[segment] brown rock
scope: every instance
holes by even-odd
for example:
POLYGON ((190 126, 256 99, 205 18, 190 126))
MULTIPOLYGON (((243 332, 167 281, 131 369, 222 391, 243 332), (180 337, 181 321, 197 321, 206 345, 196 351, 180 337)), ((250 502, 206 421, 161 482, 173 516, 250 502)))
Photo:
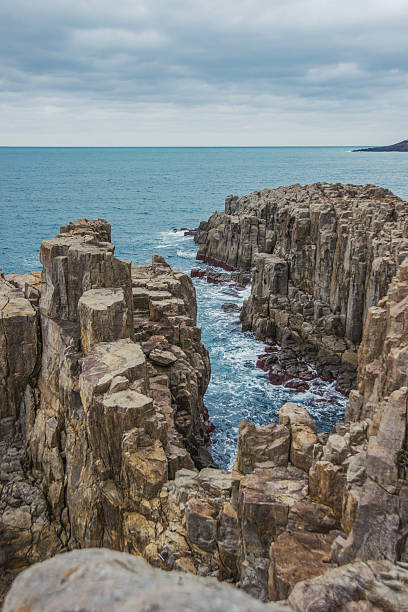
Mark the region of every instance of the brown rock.
POLYGON ((303 531, 285 531, 271 544, 270 553, 271 563, 269 571, 269 596, 272 601, 287 599, 292 589, 298 582, 321 575, 330 567, 330 551, 333 537, 326 535, 303 531))
POLYGON ((321 612, 330 612, 334 610, 346 610, 352 612, 362 611, 373 612, 388 610, 386 612, 402 612, 408 610, 408 572, 406 568, 394 565, 386 561, 369 561, 364 564, 361 560, 354 563, 333 569, 316 578, 298 583, 292 591, 289 597, 289 603, 296 612, 312 609, 321 612))
POLYGON ((125 338, 131 338, 133 335, 132 320, 132 313, 127 307, 122 289, 94 289, 85 292, 78 301, 78 308, 81 330, 82 347, 85 354, 88 354, 92 346, 100 342, 113 341, 125 338))
POLYGON ((286 466, 288 462, 290 438, 290 432, 286 426, 273 424, 263 427, 257 427, 245 420, 240 423, 238 439, 238 451, 236 464, 237 468, 241 473, 246 474, 252 473, 256 468, 280 466, 286 466))
POLYGON ((48 612, 65 609, 93 609, 103 612, 121 610, 125 612, 140 612, 150 609, 159 612, 225 612, 236 609, 245 612, 283 612, 288 609, 278 604, 265 605, 230 587, 221 583, 216 580, 172 572, 165 572, 148 566, 144 560, 124 553, 103 549, 97 550, 75 550, 64 555, 59 555, 50 561, 36 565, 19 576, 5 603, 4 612, 8 612, 30 608, 34 612, 48 612))
POLYGON ((201 223, 194 240, 199 244, 197 258, 206 261, 216 259, 223 264, 244 270, 254 269, 250 298, 244 305, 241 317, 244 329, 251 329, 260 339, 275 339, 297 345, 297 352, 313 358, 318 368, 327 375, 327 356, 330 360, 330 375, 341 377, 341 387, 349 391, 355 379, 356 347, 361 340, 365 318, 371 306, 376 306, 380 298, 384 297, 400 262, 396 253, 406 251, 406 226, 408 211, 404 203, 390 192, 380 187, 317 183, 312 185, 283 187, 262 190, 242 197, 230 196, 225 200, 225 213, 216 213, 205 223, 201 223))

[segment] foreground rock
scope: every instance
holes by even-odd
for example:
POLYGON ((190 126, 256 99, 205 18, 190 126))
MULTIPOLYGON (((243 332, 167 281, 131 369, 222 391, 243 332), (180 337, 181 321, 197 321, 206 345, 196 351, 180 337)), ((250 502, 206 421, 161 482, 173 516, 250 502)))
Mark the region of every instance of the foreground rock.
POLYGON ((28 610, 35 612, 55 612, 65 610, 74 610, 106 612, 116 611, 133 612, 159 611, 174 612, 226 612, 236 611, 245 612, 283 612, 289 609, 278 604, 266 605, 255 601, 243 593, 213 579, 207 579, 174 573, 167 573, 150 567, 145 561, 126 554, 100 549, 93 549, 85 551, 77 551, 58 556, 49 561, 36 565, 19 576, 5 602, 3 612, 14 612, 28 610))
POLYGON ((203 578, 174 572, 168 573, 150 567, 142 559, 122 553, 101 549, 91 549, 86 551, 76 551, 61 555, 30 568, 17 578, 4 604, 3 612, 56 612, 64 610, 83 610, 145 612, 149 610, 168 612, 232 612, 303 612, 307 611, 326 612, 362 611, 373 612, 406 612, 408 608, 408 568, 382 561, 362 563, 358 562, 327 572, 321 576, 297 584, 286 602, 263 604, 254 600, 241 591, 235 589, 212 578, 203 578))
POLYGON ((318 612, 346 611, 355 612, 406 612, 408 608, 408 566, 400 564, 396 565, 386 561, 370 561, 366 562, 356 561, 356 562, 330 571, 317 578, 298 583, 293 590, 289 598, 288 602, 296 612, 301 612, 311 610, 318 612))

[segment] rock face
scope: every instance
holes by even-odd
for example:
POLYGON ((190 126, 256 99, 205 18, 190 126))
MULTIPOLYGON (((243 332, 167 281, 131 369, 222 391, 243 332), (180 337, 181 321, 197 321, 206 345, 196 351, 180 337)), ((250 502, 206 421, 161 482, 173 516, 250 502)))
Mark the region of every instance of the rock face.
MULTIPOLYGON (((328 238, 323 229, 338 209, 364 210, 363 219, 372 228, 380 218, 385 222, 359 245, 371 245, 377 256, 366 261, 365 287, 372 297, 364 295, 360 313, 365 326, 358 351, 358 387, 350 393, 345 422, 320 435, 308 411, 290 402, 281 407, 278 423, 258 428, 244 420, 240 425, 237 458, 231 474, 215 467, 208 452, 208 425, 203 397, 209 381, 210 363, 196 324, 196 303, 193 282, 154 254, 151 265, 135 266, 115 259, 108 222, 82 220, 62 228, 58 237, 42 244, 41 288, 38 274, 0 278, 2 317, 0 456, 0 585, 3 592, 20 569, 60 552, 80 548, 105 547, 143 557, 153 566, 229 581, 260 600, 288 600, 288 610, 408 610, 407 568, 408 559, 407 412, 408 384, 408 259, 405 255, 407 205, 380 190, 345 187, 343 201, 336 186, 335 197, 326 192, 322 203, 313 198, 304 205, 300 191, 293 211, 304 206, 309 234, 318 218, 323 237, 310 233, 319 244, 328 238), (390 284, 380 271, 398 269, 390 284), (364 197, 377 198, 374 213, 364 197), (351 201, 351 190, 361 195, 351 201)), ((107 551, 86 551, 58 556, 53 562, 30 569, 19 578, 6 603, 6 609, 58 609, 61 597, 74 598, 76 607, 108 609, 114 596, 126 609, 226 609, 225 587, 187 577, 161 576, 134 558, 107 551), (132 587, 148 579, 152 586, 146 592, 132 587)), ((286 302, 277 310, 281 271, 292 282, 291 265, 300 266, 288 247, 302 249, 301 233, 296 241, 288 243, 287 262, 264 268, 272 311, 260 310, 268 326, 270 311, 285 319, 281 332, 296 338, 286 302)), ((335 257, 338 280, 351 302, 359 266, 349 237, 342 233, 347 245, 343 264, 335 257)), ((317 248, 312 277, 322 292, 327 271, 317 248)), ((227 608, 246 609, 245 598, 230 589, 227 608)), ((257 220, 243 223, 255 249, 257 220)), ((200 226, 207 245, 213 244, 214 228, 200 226)), ((316 323, 318 329, 334 315, 324 312, 316 323)), ((213 218, 225 228, 233 222, 218 214, 213 218)), ((259 298, 253 294, 246 308, 248 313, 259 298)), ((323 193, 325 188, 315 186, 306 193, 323 193)), ((264 606, 251 602, 251 611, 264 606)), ((221 257, 220 244, 212 255, 221 257)), ((288 232, 295 232, 297 216, 288 232)))
POLYGON ((379 187, 318 183, 303 187, 299 185, 259 191, 243 197, 229 196, 226 200, 224 213, 217 212, 206 222, 202 222, 195 238, 199 245, 197 258, 206 261, 215 259, 230 267, 252 271, 253 280, 250 298, 244 305, 241 317, 244 330, 253 330, 259 339, 275 339, 286 349, 305 354, 324 377, 337 379, 339 389, 349 390, 354 384, 358 348, 369 308, 386 295, 389 284, 408 250, 408 209, 406 204, 390 192, 379 187))
POLYGON ((408 152, 408 140, 405 140, 398 143, 391 145, 387 146, 373 147, 362 149, 353 150, 353 152, 408 152))
POLYGON ((42 273, 0 278, 1 327, 0 398, 0 447, 1 469, 0 500, 1 579, 3 591, 18 569, 62 550, 79 547, 102 546, 142 553, 147 543, 155 540, 149 530, 152 526, 157 536, 164 534, 168 525, 161 515, 160 492, 166 481, 182 468, 195 469, 213 464, 207 449, 208 436, 203 398, 210 376, 209 358, 196 325, 196 306, 194 286, 186 275, 172 270, 160 256, 153 256, 152 266, 134 266, 115 258, 108 222, 81 220, 63 227, 56 238, 44 242, 41 247, 42 273))
MULTIPOLYGON (((407 368, 408 264, 408 205, 381 188, 318 184, 312 186, 262 191, 243 198, 227 198, 225 214, 215 213, 208 222, 201 224, 196 238, 200 243, 198 258, 214 257, 223 260, 230 266, 248 269, 252 264, 254 279, 251 296, 244 308, 243 323, 262 336, 280 340, 283 345, 296 343, 301 348, 310 343, 335 371, 345 373, 339 366, 356 362, 356 350, 359 345, 357 387, 350 394, 344 426, 338 423, 329 434, 317 436, 313 422, 293 404, 280 408, 279 426, 290 427, 290 465, 307 472, 306 493, 289 506, 289 516, 297 520, 295 534, 289 518, 285 530, 271 538, 269 574, 269 594, 274 597, 287 596, 300 577, 295 573, 303 567, 292 563, 294 558, 303 559, 303 550, 316 551, 316 542, 310 543, 304 531, 335 536, 330 545, 329 555, 326 541, 307 566, 314 568, 322 561, 343 564, 354 560, 407 562, 407 414, 408 382, 407 368), (322 335, 333 323, 339 324, 333 336, 322 335)), ((246 454, 259 449, 260 432, 251 444, 239 443, 237 467, 242 469, 238 461, 255 466, 255 473, 260 472, 254 456, 250 461, 246 454), (246 449, 242 459, 239 449, 246 449)), ((276 443, 272 436, 269 445, 263 443, 263 460, 276 443)), ((246 477, 237 477, 241 491, 246 477)), ((245 424, 240 431, 241 435, 249 428, 245 424)))
POLYGON ((350 396, 346 414, 346 422, 350 429, 365 421, 367 425, 368 446, 366 453, 357 464, 350 463, 347 475, 347 484, 344 502, 351 512, 354 519, 352 528, 337 557, 342 562, 356 558, 377 560, 384 559, 408 561, 408 518, 407 507, 408 491, 406 455, 407 451, 407 432, 408 382, 407 367, 408 345, 408 259, 405 259, 392 282, 386 298, 380 300, 379 305, 370 309, 366 322, 363 339, 359 352, 358 388, 350 396))

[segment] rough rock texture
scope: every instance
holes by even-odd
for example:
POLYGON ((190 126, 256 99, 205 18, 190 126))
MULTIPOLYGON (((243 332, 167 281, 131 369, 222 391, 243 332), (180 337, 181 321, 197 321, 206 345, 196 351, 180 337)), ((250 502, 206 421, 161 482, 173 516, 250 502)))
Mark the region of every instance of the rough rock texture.
POLYGON ((38 302, 38 275, 24 275, 17 283, 11 274, 6 281, 1 274, 0 279, 0 493, 0 600, 17 572, 26 565, 40 560, 61 550, 62 545, 58 535, 58 528, 51 524, 47 502, 43 494, 33 483, 27 472, 28 462, 26 447, 27 416, 38 396, 36 385, 40 362, 39 339, 39 325, 36 309, 38 302))
POLYGON ((337 379, 339 388, 349 390, 353 385, 358 349, 368 309, 385 296, 391 279, 408 251, 408 210, 406 204, 390 192, 379 187, 319 183, 303 187, 299 185, 259 191, 243 197, 229 196, 226 200, 224 213, 217 212, 206 222, 202 222, 195 238, 199 245, 197 258, 207 261, 216 260, 232 268, 252 271, 253 281, 250 299, 244 304, 242 315, 243 327, 254 331, 259 338, 277 339, 285 348, 292 348, 307 355, 325 377, 337 379))
POLYGON ((352 530, 337 557, 343 562, 356 558, 369 559, 384 559, 408 561, 408 490, 406 456, 407 450, 408 369, 408 258, 402 264, 388 291, 388 295, 369 311, 359 352, 358 389, 352 392, 349 400, 345 419, 351 430, 365 421, 367 425, 368 448, 357 464, 351 463, 347 475, 348 481, 344 501, 345 509, 350 508, 354 519, 352 530))
POLYGON ((1 321, 0 404, 0 499, 1 583, 3 592, 18 569, 67 548, 105 546, 140 553, 161 534, 166 541, 167 518, 162 516, 160 493, 163 486, 181 468, 195 469, 213 464, 207 449, 208 433, 203 398, 210 376, 208 353, 200 341, 201 335, 196 325, 196 304, 194 288, 187 275, 172 270, 160 256, 153 256, 152 266, 132 266, 115 258, 108 222, 82 220, 61 228, 59 236, 41 245, 42 273, 0 278, 1 321))
POLYGON ((13 424, 18 418, 21 399, 24 391, 32 376, 34 376, 37 363, 37 320, 36 313, 29 300, 25 298, 23 292, 0 276, 0 424, 1 430, 11 428, 13 424))
MULTIPOLYGON (((357 390, 351 390, 344 424, 337 424, 330 433, 317 435, 313 422, 300 408, 290 404, 281 408, 279 424, 290 429, 289 469, 297 468, 306 472, 305 493, 289 504, 288 520, 283 530, 270 538, 269 563, 269 596, 286 597, 297 581, 308 577, 296 575, 303 568, 316 568, 316 574, 323 572, 323 563, 342 564, 358 559, 404 563, 408 561, 407 409, 408 387, 408 205, 381 188, 318 184, 303 188, 296 186, 258 192, 242 198, 227 198, 225 214, 215 213, 208 222, 201 225, 196 237, 200 244, 198 259, 217 258, 232 267, 253 268, 253 284, 251 296, 243 311, 244 327, 251 327, 261 337, 278 339, 285 350, 305 347, 331 369, 332 375, 340 374, 344 382, 358 360, 357 390), (304 549, 313 554, 313 560, 293 565, 293 558, 303 559, 304 549), (320 534, 314 543, 303 547, 309 536, 301 531, 320 534), (316 548, 321 534, 332 540, 323 542, 316 548)), ((245 423, 239 434, 248 433, 248 441, 241 440, 232 487, 243 493, 246 479, 252 478, 251 496, 265 502, 271 476, 265 481, 255 453, 262 448, 262 462, 276 443, 277 425, 269 427, 271 435, 268 445, 263 427, 255 435, 245 423), (254 466, 255 475, 242 476, 243 465, 254 466)), ((259 562, 249 589, 263 598, 265 581, 259 562)))
POLYGON ((85 551, 76 551, 61 555, 30 568, 17 578, 3 608, 3 612, 15 612, 29 609, 33 612, 54 612, 58 610, 73 610, 109 612, 118 610, 129 612, 165 611, 172 612, 283 612, 289 608, 276 604, 266 605, 255 601, 243 593, 213 579, 208 579, 177 573, 166 573, 151 567, 144 561, 124 553, 120 553, 103 549, 92 549, 85 551))
MULTIPOLYGON (((306 410, 290 402, 281 407, 278 423, 258 428, 245 421, 240 425, 237 458, 231 474, 214 467, 207 449, 209 424, 203 402, 210 375, 209 359, 196 324, 196 302, 193 284, 186 275, 171 269, 159 255, 153 255, 152 265, 136 266, 115 259, 108 222, 82 220, 64 227, 58 237, 42 244, 42 287, 37 274, 0 278, 2 312, 0 476, 0 585, 3 592, 19 569, 61 551, 76 548, 106 547, 142 556, 153 566, 227 580, 259 599, 288 599, 294 610, 406 610, 408 549, 407 422, 408 370, 408 258, 404 260, 406 205, 393 197, 382 198, 383 190, 346 187, 343 201, 336 186, 336 207, 325 192, 324 205, 313 199, 308 210, 330 220, 334 209, 352 206, 350 192, 357 188, 358 209, 365 210, 363 221, 372 224, 393 206, 399 227, 391 219, 369 238, 382 271, 385 257, 398 271, 390 285, 379 271, 376 282, 388 294, 373 306, 364 293, 365 326, 358 354, 358 388, 350 393, 345 423, 336 425, 328 434, 317 434, 315 424, 306 410), (375 210, 363 199, 378 197, 375 210), (17 338, 27 349, 23 356, 17 349, 17 338)), ((123 566, 108 556, 95 569, 102 606, 113 588, 107 577, 123 566)), ((71 574, 57 563, 46 587, 51 608, 60 570, 65 575, 70 598, 81 592, 70 581, 82 580, 80 571, 71 574)), ((116 596, 139 606, 130 588, 118 577, 116 596)), ((173 576, 168 578, 172 594, 163 595, 169 607, 178 605, 173 576)), ((99 597, 91 581, 83 583, 84 597, 99 597)), ((13 598, 25 592, 24 574, 13 591, 13 598)), ((38 608, 46 606, 41 594, 35 595, 38 608)), ((209 602, 198 596, 194 609, 209 602)), ((310 193, 321 193, 327 188, 314 186, 310 193)), ((369 259, 370 279, 376 265, 369 259)), ((157 597, 161 595, 154 589, 145 597, 157 597)), ((366 291, 376 283, 366 279, 366 291)), ((335 284, 345 279, 340 272, 335 284)))
POLYGON ((402 564, 394 565, 387 561, 371 561, 365 562, 357 561, 357 562, 334 569, 316 578, 298 583, 294 588, 288 600, 290 604, 296 612, 312 611, 321 612, 330 612, 334 611, 345 612, 406 612, 408 608, 408 567, 402 564))

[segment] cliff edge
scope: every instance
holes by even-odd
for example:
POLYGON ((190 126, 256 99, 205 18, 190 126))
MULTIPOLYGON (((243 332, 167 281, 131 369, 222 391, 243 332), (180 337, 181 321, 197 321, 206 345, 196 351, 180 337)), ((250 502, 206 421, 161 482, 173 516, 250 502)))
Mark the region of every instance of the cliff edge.
MULTIPOLYGON (((42 273, 0 277, 1 328, 0 402, 0 576, 3 593, 21 569, 57 554, 54 560, 28 569, 14 582, 5 609, 59 609, 58 597, 102 609, 112 609, 112 598, 136 609, 176 609, 180 602, 195 609, 208 609, 198 594, 212 589, 222 611, 229 597, 225 588, 214 588, 214 578, 234 584, 260 600, 284 601, 288 610, 408 610, 407 412, 408 392, 408 311, 407 204, 379 187, 320 186, 282 188, 270 207, 257 195, 227 201, 227 210, 200 227, 201 257, 226 257, 224 265, 248 269, 259 256, 272 258, 258 273, 247 308, 255 322, 273 320, 268 331, 281 328, 298 342, 295 325, 306 322, 309 337, 316 336, 319 351, 324 325, 333 325, 332 315, 340 317, 343 343, 352 342, 348 334, 362 328, 358 351, 357 388, 350 393, 345 422, 319 435, 307 410, 289 402, 280 408, 279 422, 258 428, 245 420, 240 424, 236 462, 231 473, 215 468, 208 452, 207 415, 202 401, 210 376, 209 358, 196 325, 196 303, 193 282, 154 254, 151 265, 135 266, 115 258, 108 222, 80 220, 61 228, 58 236, 41 244, 42 273), (141 556, 156 568, 198 575, 201 580, 160 573, 123 553, 141 556), (346 312, 332 313, 326 300, 329 285, 336 305, 348 295, 346 312), (151 581, 159 587, 144 594, 129 584, 129 572, 135 585, 151 581), (316 315, 307 308, 294 319, 290 308, 306 305, 318 299, 316 315), (265 240, 278 249, 275 254, 258 252, 265 240), (114 550, 86 551, 62 552, 96 547, 114 550)), ((237 609, 246 609, 248 599, 231 594, 237 609)))

